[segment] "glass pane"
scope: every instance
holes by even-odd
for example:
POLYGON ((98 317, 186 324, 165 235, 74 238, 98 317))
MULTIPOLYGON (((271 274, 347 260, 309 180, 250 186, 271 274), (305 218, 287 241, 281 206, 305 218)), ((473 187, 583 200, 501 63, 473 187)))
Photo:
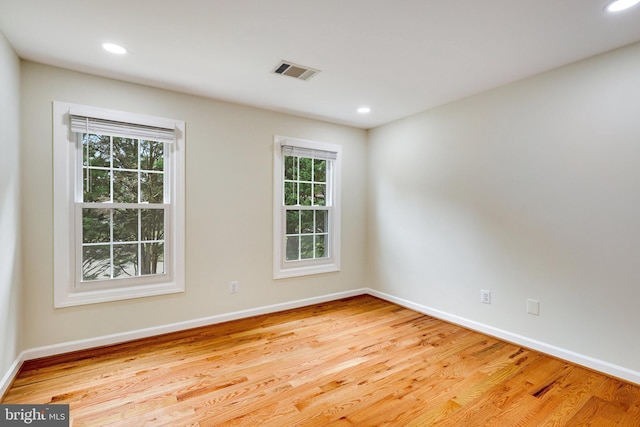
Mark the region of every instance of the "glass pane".
POLYGON ((314 181, 317 182, 326 182, 326 160, 314 160, 314 181))
POLYGON ((294 210, 288 210, 286 213, 286 234, 298 234, 300 229, 299 227, 300 211, 294 210))
POLYGON ((313 219, 314 215, 314 211, 308 210, 306 210, 301 212, 301 233, 313 233, 314 225, 314 221, 313 219))
POLYGON ((153 243, 143 243, 141 249, 142 249, 141 254, 142 257, 140 266, 142 275, 163 274, 164 272, 164 243, 155 242, 153 243))
POLYGON ((117 203, 138 203, 138 172, 124 172, 114 171, 114 175, 113 192, 114 192, 113 201, 117 203))
POLYGON ((285 156, 284 165, 284 172, 285 180, 297 180, 298 173, 297 172, 297 166, 296 157, 289 156, 285 156))
POLYGON ((164 240, 164 209, 141 209, 141 228, 142 232, 141 239, 143 241, 158 240, 164 240))
POLYGON ((110 245, 97 245, 95 246, 87 246, 83 247, 82 260, 82 281, 88 281, 106 279, 111 278, 110 245))
POLYGON ((119 244, 114 246, 114 272, 113 274, 114 278, 121 277, 131 277, 137 275, 138 268, 138 264, 137 260, 138 256, 138 244, 119 244))
POLYGON ((286 260, 288 261, 299 260, 299 237, 295 236, 287 236, 286 239, 286 260))
POLYGON ((128 138, 118 137, 113 137, 113 168, 133 169, 138 170, 138 153, 137 140, 128 138))
POLYGON ((158 203, 164 203, 163 182, 163 173, 151 173, 141 172, 140 177, 141 178, 140 187, 141 195, 140 193, 141 202, 158 203))
POLYGON ((113 214, 113 238, 114 242, 130 242, 138 240, 138 209, 116 209, 113 214))
POLYGON ((315 257, 318 258, 323 258, 327 256, 325 249, 325 243, 326 235, 316 235, 315 246, 316 254, 315 252, 315 257))
POLYGON ((317 212, 316 210, 316 215, 315 232, 318 233, 324 233, 328 231, 326 226, 327 222, 328 212, 323 210, 318 210, 317 212))
POLYGON ((287 206, 293 206, 298 204, 297 197, 297 182, 285 182, 284 190, 285 204, 287 206))
POLYGON ((308 236, 301 236, 301 259, 310 259, 314 258, 314 244, 313 246, 314 236, 312 235, 308 236))
POLYGON ((299 175, 300 173, 299 181, 312 181, 312 164, 313 160, 309 158, 299 158, 299 175))
POLYGON ((325 200, 326 198, 326 184, 313 184, 313 193, 314 195, 313 204, 319 206, 325 206, 326 202, 325 200))
POLYGON ((312 188, 312 184, 310 183, 300 183, 299 185, 299 189, 300 193, 299 195, 300 205, 305 206, 310 206, 312 201, 311 192, 312 188))
POLYGON ((140 157, 141 155, 140 164, 140 169, 145 170, 164 171, 163 162, 164 164, 164 143, 155 141, 148 141, 140 140, 140 157))
POLYGON ((110 137, 92 134, 83 134, 82 146, 83 150, 83 166, 106 167, 110 167, 110 137))
POLYGON ((100 170, 83 168, 83 202, 107 202, 111 201, 110 188, 110 172, 106 170, 100 170))
POLYGON ((98 209, 82 208, 82 239, 83 243, 106 243, 110 242, 110 210, 106 209, 98 209))

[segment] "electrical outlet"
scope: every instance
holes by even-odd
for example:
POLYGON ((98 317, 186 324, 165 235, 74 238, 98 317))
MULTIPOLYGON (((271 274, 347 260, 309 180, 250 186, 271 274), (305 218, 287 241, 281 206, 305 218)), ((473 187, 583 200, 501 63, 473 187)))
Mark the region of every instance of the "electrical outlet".
POLYGON ((229 284, 229 292, 232 293, 238 293, 239 291, 239 282, 237 281, 231 281, 229 284))
POLYGON ((481 297, 480 299, 481 303, 487 304, 491 304, 491 291, 487 290, 481 290, 481 297))

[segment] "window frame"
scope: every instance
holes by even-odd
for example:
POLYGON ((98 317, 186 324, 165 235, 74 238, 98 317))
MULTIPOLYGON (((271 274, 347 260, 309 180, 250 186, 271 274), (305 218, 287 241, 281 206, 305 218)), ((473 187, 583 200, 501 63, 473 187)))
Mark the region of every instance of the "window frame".
POLYGON ((342 149, 340 145, 275 135, 273 145, 274 157, 273 246, 273 275, 274 279, 293 277, 340 271, 340 267, 341 205, 341 185, 342 149), (327 160, 332 163, 326 170, 327 195, 324 206, 301 206, 302 210, 326 210, 328 214, 328 243, 325 247, 329 254, 327 257, 311 259, 290 261, 286 261, 286 211, 290 210, 292 206, 284 206, 284 156, 282 152, 282 146, 289 146, 336 153, 336 160, 327 160))
POLYGON ((56 308, 183 292, 185 288, 184 275, 184 213, 185 209, 184 188, 184 165, 185 125, 183 121, 90 106, 53 101, 53 164, 54 238, 54 304, 56 308), (82 227, 82 150, 79 146, 77 133, 71 131, 70 115, 77 115, 125 123, 130 123, 147 126, 175 129, 175 142, 164 144, 166 165, 164 173, 166 214, 164 220, 165 274, 130 277, 81 283, 79 276, 82 227))

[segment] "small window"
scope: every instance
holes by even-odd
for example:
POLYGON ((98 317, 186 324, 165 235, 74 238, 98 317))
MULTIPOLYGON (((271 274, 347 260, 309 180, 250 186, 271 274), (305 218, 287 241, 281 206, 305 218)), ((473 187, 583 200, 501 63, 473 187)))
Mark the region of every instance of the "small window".
POLYGON ((55 306, 60 307, 184 291, 184 255, 183 146, 184 122, 78 105, 54 102, 54 204, 55 240, 54 268, 55 306))
POLYGON ((336 271, 340 270, 340 219, 339 198, 340 158, 341 146, 276 136, 274 143, 274 277, 279 278, 336 271))

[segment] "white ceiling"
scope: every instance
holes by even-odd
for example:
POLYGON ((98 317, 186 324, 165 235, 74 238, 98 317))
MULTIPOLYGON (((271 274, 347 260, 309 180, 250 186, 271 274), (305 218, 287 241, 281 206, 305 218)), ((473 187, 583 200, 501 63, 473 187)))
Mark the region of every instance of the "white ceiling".
POLYGON ((223 0, 0 0, 0 30, 23 59, 133 82, 365 128, 370 128, 387 122, 640 40, 640 5, 615 15, 603 11, 608 0, 223 0), (307 82, 271 73, 281 59, 322 70, 307 82), (103 41, 118 42, 130 51, 120 58, 100 49, 103 41), (367 115, 358 115, 356 108, 367 104, 373 110, 367 115))

